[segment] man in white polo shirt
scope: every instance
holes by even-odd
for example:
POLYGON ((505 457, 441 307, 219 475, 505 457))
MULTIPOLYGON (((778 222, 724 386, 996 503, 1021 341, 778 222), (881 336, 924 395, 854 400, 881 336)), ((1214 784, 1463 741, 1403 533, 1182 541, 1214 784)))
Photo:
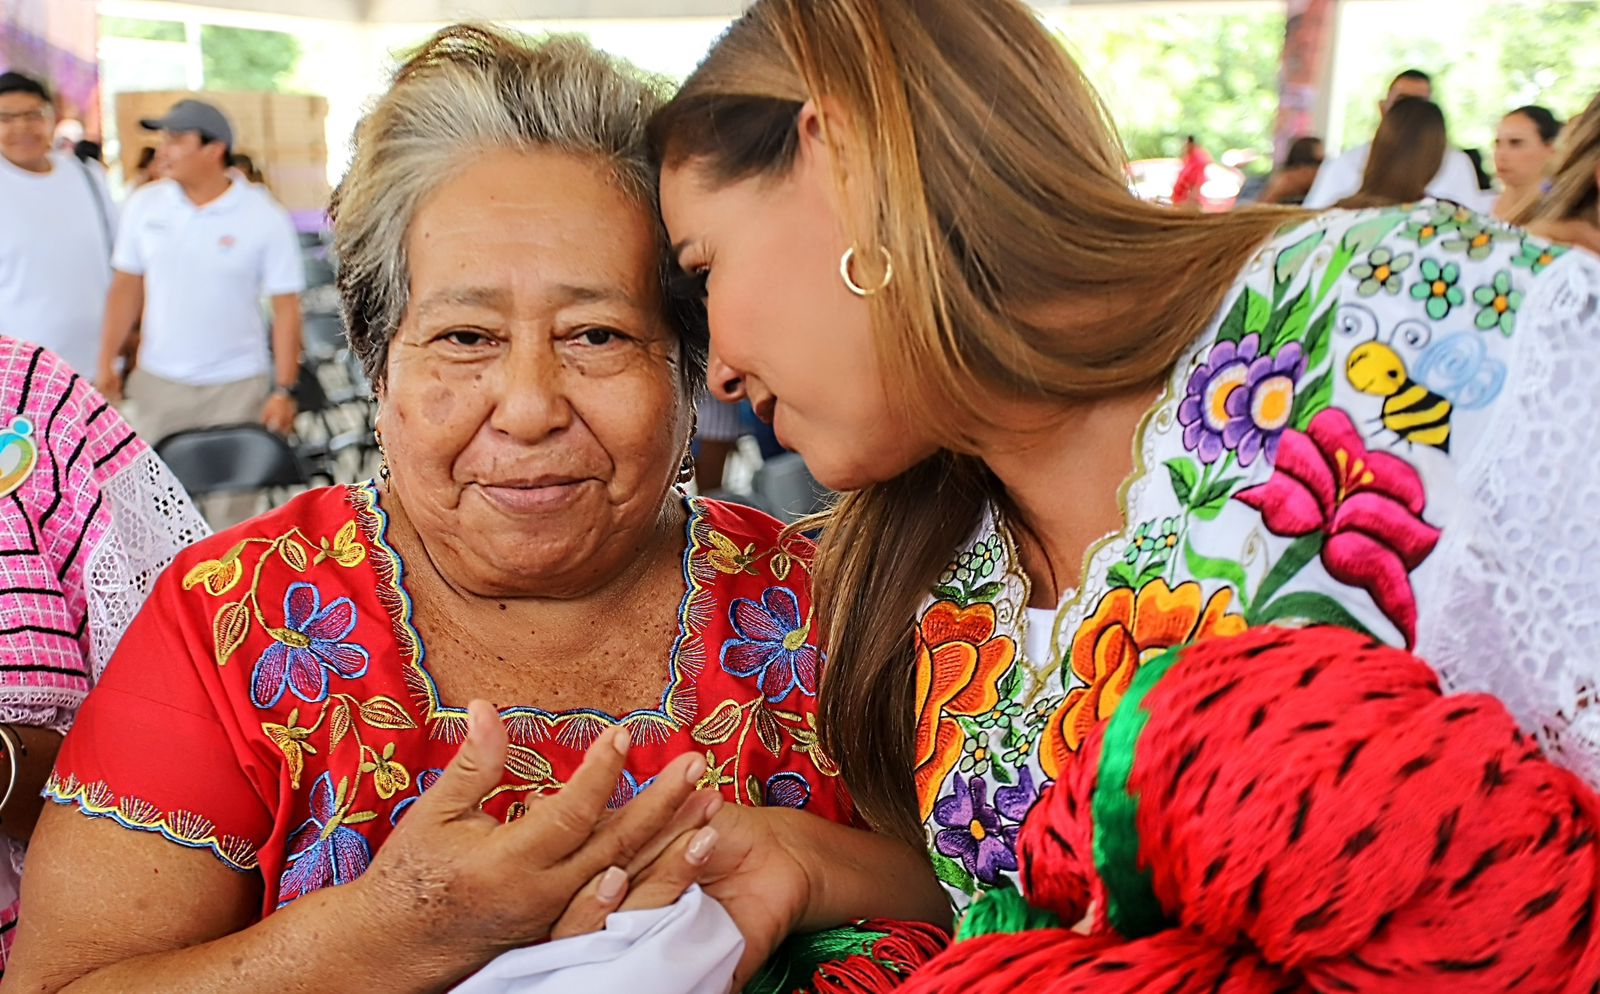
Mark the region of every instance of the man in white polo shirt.
POLYGON ((184 429, 254 421, 285 434, 294 426, 301 340, 300 292, 305 286, 298 237, 286 212, 263 191, 229 177, 232 129, 220 110, 197 100, 183 100, 162 118, 140 121, 143 128, 162 132, 158 157, 168 178, 141 186, 125 204, 112 264, 115 271, 107 303, 97 385, 111 399, 126 398, 128 422, 151 443, 184 429), (124 380, 114 361, 142 313, 142 333, 137 368, 124 380), (273 315, 271 348, 261 310, 261 297, 271 297, 273 315))
MULTIPOLYGON (((1322 165, 1303 203, 1307 209, 1323 210, 1360 191, 1371 148, 1369 143, 1355 147, 1322 165)), ((1478 186, 1476 170, 1467 155, 1458 148, 1447 148, 1440 170, 1425 189, 1429 196, 1458 203, 1477 210, 1483 206, 1483 196, 1478 186)), ((1395 77, 1379 106, 1380 116, 1401 99, 1414 97, 1431 100, 1433 91, 1430 75, 1417 69, 1407 69, 1395 77)))
POLYGON ((55 115, 46 86, 18 72, 0 73, 0 333, 50 348, 83 376, 93 376, 97 368, 106 291, 111 281, 110 259, 115 219, 103 168, 79 160, 69 152, 51 152, 55 115))

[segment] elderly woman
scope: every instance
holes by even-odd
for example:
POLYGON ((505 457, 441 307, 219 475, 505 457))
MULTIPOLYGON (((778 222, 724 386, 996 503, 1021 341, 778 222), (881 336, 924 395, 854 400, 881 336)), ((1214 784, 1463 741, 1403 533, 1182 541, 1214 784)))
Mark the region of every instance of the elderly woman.
POLYGON ((445 30, 403 67, 358 134, 358 155, 334 202, 342 297, 352 342, 379 390, 382 482, 319 490, 184 553, 159 584, 61 752, 24 889, 25 914, 9 984, 28 991, 334 990, 373 983, 395 992, 443 990, 503 952, 547 939, 580 889, 606 907, 626 907, 627 865, 666 850, 686 865, 705 863, 716 832, 699 828, 724 799, 815 822, 849 816, 832 766, 816 751, 813 712, 820 658, 813 634, 806 565, 768 517, 679 493, 705 345, 668 307, 644 127, 658 90, 579 42, 561 38, 529 48, 479 29, 445 30))

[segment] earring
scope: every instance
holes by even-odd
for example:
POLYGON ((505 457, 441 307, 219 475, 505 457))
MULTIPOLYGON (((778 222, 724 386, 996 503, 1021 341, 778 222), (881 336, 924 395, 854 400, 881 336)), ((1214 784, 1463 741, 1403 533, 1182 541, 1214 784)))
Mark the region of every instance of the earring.
POLYGON ((678 476, 677 481, 680 485, 688 484, 695 479, 696 471, 692 450, 686 448, 678 476))
POLYGON ((870 297, 888 287, 892 280, 894 271, 892 257, 887 248, 879 246, 878 251, 882 257, 884 270, 882 279, 878 286, 870 289, 862 287, 853 277, 851 269, 856 250, 853 245, 841 256, 839 270, 841 278, 850 292, 859 297, 870 297))
POLYGON ((378 475, 381 482, 387 486, 390 481, 391 473, 385 449, 383 444, 381 430, 374 429, 374 436, 375 442, 380 455, 380 464, 378 475))

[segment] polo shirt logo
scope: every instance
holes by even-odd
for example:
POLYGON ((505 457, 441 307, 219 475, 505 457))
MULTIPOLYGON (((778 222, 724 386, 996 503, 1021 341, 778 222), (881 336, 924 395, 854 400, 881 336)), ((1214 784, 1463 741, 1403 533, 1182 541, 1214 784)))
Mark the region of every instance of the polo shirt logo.
POLYGON ((223 235, 219 240, 219 245, 224 251, 232 249, 236 242, 235 238, 231 235, 223 235))

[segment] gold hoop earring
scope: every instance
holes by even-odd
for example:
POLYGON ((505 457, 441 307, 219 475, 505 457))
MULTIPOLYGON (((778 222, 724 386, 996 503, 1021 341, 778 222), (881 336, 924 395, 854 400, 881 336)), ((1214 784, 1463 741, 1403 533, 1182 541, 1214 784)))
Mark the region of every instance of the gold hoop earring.
POLYGON ((879 246, 877 251, 882 255, 884 272, 881 283, 872 289, 865 288, 856 282, 851 272, 851 265, 855 256, 856 248, 852 246, 841 256, 839 268, 840 275, 848 290, 856 296, 864 298, 872 296, 888 287, 892 281, 894 272, 892 258, 887 248, 879 246))

